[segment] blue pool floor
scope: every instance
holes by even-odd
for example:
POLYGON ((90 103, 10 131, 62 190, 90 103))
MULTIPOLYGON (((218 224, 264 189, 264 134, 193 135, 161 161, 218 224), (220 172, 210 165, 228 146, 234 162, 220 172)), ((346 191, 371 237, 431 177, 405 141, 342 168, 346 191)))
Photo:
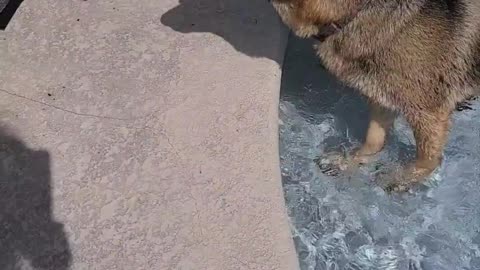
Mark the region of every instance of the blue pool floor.
POLYGON ((364 101, 349 89, 335 81, 321 66, 313 51, 311 41, 291 38, 284 65, 280 106, 280 148, 283 186, 296 246, 302 269, 321 270, 361 270, 365 269, 374 270, 433 270, 480 269, 480 102, 474 101, 472 110, 455 113, 453 120, 453 126, 445 152, 445 159, 442 166, 424 186, 402 195, 388 195, 374 180, 374 170, 380 165, 387 168, 406 162, 415 156, 414 138, 410 129, 403 119, 397 119, 386 148, 372 165, 366 166, 352 173, 331 177, 322 174, 313 160, 327 151, 343 148, 349 150, 361 143, 368 121, 368 112, 364 101))

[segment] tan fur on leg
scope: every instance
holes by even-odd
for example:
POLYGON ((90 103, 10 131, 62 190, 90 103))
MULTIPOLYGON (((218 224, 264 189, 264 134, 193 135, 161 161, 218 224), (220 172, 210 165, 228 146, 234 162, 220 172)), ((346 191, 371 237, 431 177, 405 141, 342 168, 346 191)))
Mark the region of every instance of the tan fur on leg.
POLYGON ((368 163, 370 157, 376 154, 382 150, 385 144, 386 137, 394 121, 395 114, 391 111, 375 104, 370 104, 370 120, 368 129, 365 141, 361 148, 354 154, 354 161, 361 163, 368 163))

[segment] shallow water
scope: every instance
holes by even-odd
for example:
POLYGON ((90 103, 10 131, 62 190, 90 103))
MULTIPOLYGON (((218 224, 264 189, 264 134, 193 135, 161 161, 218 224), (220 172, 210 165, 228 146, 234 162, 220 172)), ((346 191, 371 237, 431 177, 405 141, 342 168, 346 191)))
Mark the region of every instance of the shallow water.
POLYGON ((338 83, 322 69, 311 48, 312 42, 291 38, 287 52, 282 81, 280 109, 280 148, 283 185, 289 213, 293 227, 294 238, 302 269, 317 270, 363 269, 380 270, 414 269, 433 270, 480 269, 480 103, 476 100, 473 110, 455 113, 452 130, 442 166, 425 185, 403 195, 388 195, 374 181, 373 171, 380 165, 387 169, 415 157, 413 134, 403 119, 397 119, 388 144, 376 162, 353 173, 332 177, 322 174, 313 160, 326 151, 333 149, 350 149, 359 144, 365 131, 368 119, 367 107, 364 102, 350 90, 338 83))

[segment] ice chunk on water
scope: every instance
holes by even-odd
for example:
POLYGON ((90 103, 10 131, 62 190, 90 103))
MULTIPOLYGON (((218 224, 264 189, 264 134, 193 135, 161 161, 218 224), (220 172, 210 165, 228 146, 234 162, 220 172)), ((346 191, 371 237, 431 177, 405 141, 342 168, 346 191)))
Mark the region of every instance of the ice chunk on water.
MULTIPOLYGON (((445 159, 435 178, 428 182, 429 187, 418 190, 411 194, 389 196, 372 181, 371 168, 360 170, 351 177, 341 176, 333 178, 322 174, 313 161, 317 156, 331 148, 342 148, 350 149, 361 141, 368 119, 368 111, 363 101, 323 71, 315 57, 308 42, 292 39, 287 54, 283 76, 280 110, 280 144, 282 177, 288 210, 294 229, 293 234, 302 269, 321 270, 346 269, 357 270, 370 269, 389 270, 430 269, 435 270, 480 269, 480 121, 480 101, 474 104, 474 110, 456 113, 453 120, 454 124, 445 153, 445 159)), ((398 118, 385 151, 379 157, 378 163, 387 166, 412 159, 415 153, 412 132, 404 120, 398 118)))

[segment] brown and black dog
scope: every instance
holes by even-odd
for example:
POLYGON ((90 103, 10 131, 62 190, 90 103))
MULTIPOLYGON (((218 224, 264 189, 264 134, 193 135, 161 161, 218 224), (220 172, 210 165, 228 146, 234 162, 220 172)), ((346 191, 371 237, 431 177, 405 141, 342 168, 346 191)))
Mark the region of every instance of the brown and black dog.
POLYGON ((479 95, 480 89, 480 0, 272 0, 274 6, 285 24, 289 26, 293 33, 301 37, 315 37, 321 41, 316 46, 317 53, 326 69, 346 84, 356 89, 369 100, 371 117, 365 141, 362 147, 353 154, 353 161, 361 163, 382 150, 389 130, 397 113, 402 113, 413 129, 416 142, 417 156, 416 161, 405 170, 403 174, 387 187, 388 190, 402 191, 423 180, 440 165, 450 126, 450 116, 458 104, 473 96, 479 95))

